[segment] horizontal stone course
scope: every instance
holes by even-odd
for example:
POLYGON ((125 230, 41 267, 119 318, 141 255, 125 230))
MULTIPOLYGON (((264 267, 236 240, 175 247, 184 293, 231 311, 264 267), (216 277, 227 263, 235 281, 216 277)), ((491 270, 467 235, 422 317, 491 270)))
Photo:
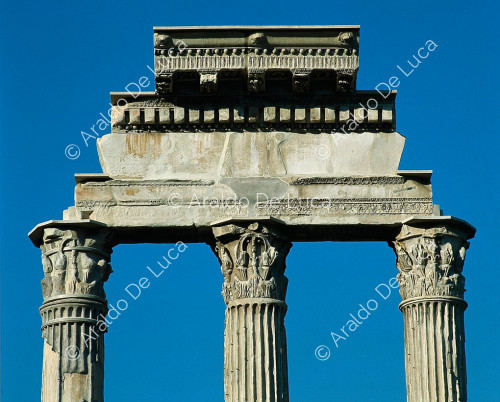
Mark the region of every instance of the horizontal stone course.
POLYGON ((121 108, 115 105, 112 110, 112 131, 117 133, 133 131, 164 132, 170 131, 204 129, 230 129, 236 124, 242 124, 249 129, 265 128, 269 129, 290 128, 304 128, 317 129, 325 131, 336 129, 343 130, 347 132, 370 129, 393 130, 395 126, 394 122, 393 105, 381 105, 376 109, 364 109, 358 105, 354 106, 325 106, 305 108, 299 107, 254 106, 235 108, 193 107, 133 107, 121 108))

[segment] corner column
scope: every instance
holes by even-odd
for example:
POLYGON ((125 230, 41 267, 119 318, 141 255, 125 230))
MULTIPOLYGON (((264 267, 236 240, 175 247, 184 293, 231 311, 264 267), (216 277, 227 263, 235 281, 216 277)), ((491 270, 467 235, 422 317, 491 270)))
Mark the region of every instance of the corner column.
POLYGON ((403 314, 404 320, 406 384, 408 402, 462 402, 467 400, 464 315, 467 304, 464 299, 464 290, 465 280, 462 274, 466 254, 469 244, 467 240, 474 236, 475 229, 464 221, 449 217, 432 217, 424 219, 412 219, 405 223, 393 244, 393 248, 397 256, 398 279, 402 301, 399 307, 403 314))
POLYGON ((107 311, 107 303, 103 285, 112 271, 109 263, 111 250, 109 241, 111 236, 105 226, 96 222, 68 223, 61 221, 53 221, 48 225, 43 225, 36 228, 42 253, 42 261, 44 272, 42 283, 43 303, 40 309, 44 342, 42 385, 41 402, 54 402, 77 401, 100 402, 104 401, 103 387, 104 379, 104 333, 107 329, 105 318, 107 311))
POLYGON ((212 228, 216 241, 213 248, 220 261, 224 280, 222 288, 222 295, 226 304, 225 325, 224 385, 226 402, 285 402, 289 401, 286 336, 284 322, 287 307, 285 300, 288 279, 284 275, 286 257, 292 245, 274 223, 253 222, 249 224, 241 223, 229 224, 212 228))

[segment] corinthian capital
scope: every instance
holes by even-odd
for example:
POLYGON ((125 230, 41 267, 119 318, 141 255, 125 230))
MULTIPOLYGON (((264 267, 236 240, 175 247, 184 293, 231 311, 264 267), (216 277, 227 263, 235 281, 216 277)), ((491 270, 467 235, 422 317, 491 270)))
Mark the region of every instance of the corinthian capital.
POLYGON ((62 225, 43 228, 40 245, 42 253, 42 262, 44 273, 44 277, 42 281, 42 289, 44 300, 57 296, 66 295, 90 295, 105 299, 105 294, 103 286, 112 271, 109 261, 111 252, 110 242, 110 234, 106 228, 72 227, 62 225))
POLYGON ((287 239, 275 225, 257 222, 245 223, 247 224, 237 223, 212 228, 216 239, 213 249, 219 259, 224 280, 222 295, 227 305, 235 299, 256 298, 267 298, 285 301, 288 280, 284 274, 286 257, 291 247, 291 243, 287 239))
POLYGON ((468 240, 474 235, 475 229, 463 221, 448 217, 433 217, 421 220, 414 219, 406 223, 392 245, 397 257, 398 280, 400 285, 400 293, 403 301, 413 298, 432 296, 447 296, 463 298, 465 290, 465 279, 462 273, 466 252, 469 246, 468 240))

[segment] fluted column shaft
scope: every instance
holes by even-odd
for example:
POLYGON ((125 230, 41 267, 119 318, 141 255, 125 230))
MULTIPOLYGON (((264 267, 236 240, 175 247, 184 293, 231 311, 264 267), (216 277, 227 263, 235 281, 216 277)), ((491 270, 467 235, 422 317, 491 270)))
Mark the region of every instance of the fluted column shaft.
POLYGON ((289 400, 286 337, 284 322, 287 307, 285 302, 287 279, 284 275, 285 267, 285 258, 292 244, 274 227, 257 223, 246 225, 229 225, 213 228, 217 240, 214 249, 219 258, 224 279, 222 294, 227 305, 225 321, 224 389, 226 402, 285 402, 289 400))
POLYGON ((40 247, 42 251, 42 262, 45 275, 42 281, 42 289, 44 301, 40 309, 42 320, 42 334, 44 341, 42 384, 42 402, 64 402, 77 401, 100 402, 104 400, 103 390, 104 374, 104 333, 107 329, 105 318, 107 311, 107 303, 103 285, 111 273, 109 239, 109 232, 101 227, 83 227, 63 225, 45 228, 43 232, 43 241, 40 247))
POLYGON ((404 317, 405 333, 405 342, 406 370, 408 401, 463 401, 467 400, 466 377, 464 315, 466 304, 462 301, 454 301, 449 299, 430 298, 414 302, 407 302, 400 307, 404 317))
POLYGON ((469 244, 466 240, 474 235, 469 226, 438 222, 423 222, 405 225, 393 245, 397 258, 398 278, 402 300, 400 306, 404 319, 406 384, 408 402, 462 402, 467 401, 464 314, 467 305, 463 298, 465 280, 462 274, 466 251, 469 244))

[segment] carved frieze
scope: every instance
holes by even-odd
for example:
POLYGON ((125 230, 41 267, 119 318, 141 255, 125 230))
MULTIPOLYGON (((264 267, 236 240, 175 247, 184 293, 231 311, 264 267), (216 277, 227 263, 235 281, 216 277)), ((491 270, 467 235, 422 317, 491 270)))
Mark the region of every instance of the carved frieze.
MULTIPOLYGON (((273 199, 255 204, 255 211, 257 216, 280 215, 290 216, 318 214, 324 216, 347 215, 432 215, 434 208, 431 198, 380 198, 348 199, 322 198, 287 198, 273 199)), ((191 209, 208 207, 206 203, 194 201, 187 199, 174 205, 166 199, 125 200, 114 199, 105 201, 89 200, 77 200, 75 205, 82 210, 88 210, 118 206, 169 206, 176 209, 183 208, 191 209)), ((214 214, 219 213, 225 216, 224 212, 241 216, 247 216, 248 212, 247 205, 240 201, 219 200, 210 201, 210 208, 214 214)))
POLYGON ((292 82, 295 93, 309 93, 309 79, 312 71, 316 79, 324 79, 334 72, 338 72, 339 78, 336 89, 343 91, 354 89, 355 75, 359 67, 358 44, 358 28, 344 31, 336 28, 330 31, 317 31, 316 35, 298 40, 300 31, 295 32, 289 31, 271 32, 246 32, 243 37, 239 31, 225 30, 220 40, 213 40, 205 35, 198 37, 175 30, 171 32, 163 30, 156 31, 154 36, 155 52, 155 74, 157 82, 157 93, 166 95, 172 91, 173 79, 180 81, 191 73, 198 73, 202 75, 201 93, 211 93, 217 91, 218 87, 215 83, 219 72, 221 81, 230 76, 237 77, 247 76, 247 87, 249 92, 265 92, 265 77, 268 72, 271 78, 280 74, 287 78, 294 74, 292 82), (211 70, 211 76, 203 76, 203 70, 211 70), (297 73, 296 70, 307 70, 307 73, 297 73), (170 79, 164 77, 173 73, 170 79))
POLYGON ((294 185, 314 185, 316 184, 321 185, 325 184, 342 185, 363 185, 386 184, 403 184, 405 181, 404 177, 400 176, 383 176, 355 177, 351 177, 348 176, 344 177, 316 177, 302 178, 294 180, 291 184, 294 185))
POLYGON ((347 50, 340 48, 331 48, 309 49, 302 48, 248 49, 215 48, 213 49, 189 49, 174 56, 162 55, 156 56, 155 61, 156 73, 160 74, 169 71, 195 71, 204 69, 227 70, 238 70, 262 68, 268 69, 289 70, 300 68, 323 70, 335 70, 348 69, 357 70, 359 66, 359 60, 355 49, 347 50))
POLYGON ((257 215, 307 215, 311 214, 330 215, 390 215, 409 214, 430 215, 433 211, 433 206, 432 199, 428 198, 381 198, 351 199, 319 198, 299 198, 289 199, 283 198, 257 203, 255 207, 257 215))

